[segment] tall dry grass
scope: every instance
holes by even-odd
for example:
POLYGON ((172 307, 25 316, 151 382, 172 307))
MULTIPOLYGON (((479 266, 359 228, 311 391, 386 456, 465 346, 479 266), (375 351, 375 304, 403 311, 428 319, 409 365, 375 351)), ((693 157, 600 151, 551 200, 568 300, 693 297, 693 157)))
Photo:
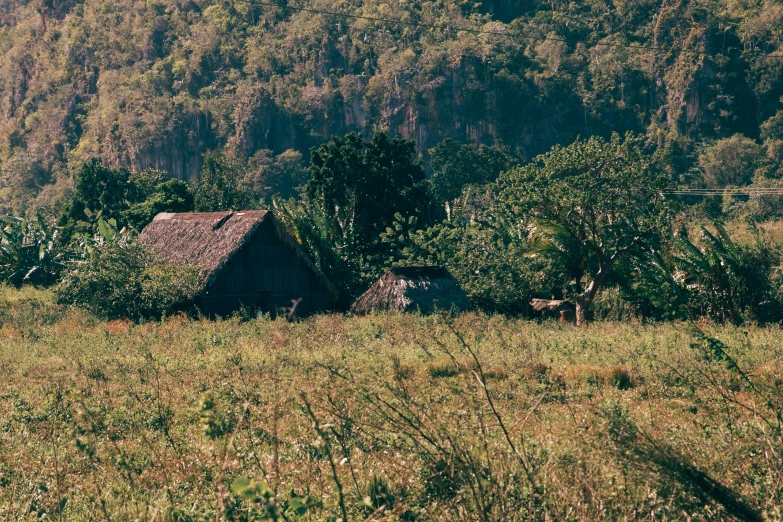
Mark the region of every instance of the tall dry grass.
POLYGON ((268 320, 208 322, 178 317, 158 323, 105 322, 55 306, 46 292, 0 289, 0 517, 5 519, 222 520, 780 520, 783 501, 780 416, 783 357, 780 328, 702 327, 703 335, 684 324, 594 324, 588 329, 470 314, 454 319, 396 315, 362 317, 320 316, 295 324, 268 320))

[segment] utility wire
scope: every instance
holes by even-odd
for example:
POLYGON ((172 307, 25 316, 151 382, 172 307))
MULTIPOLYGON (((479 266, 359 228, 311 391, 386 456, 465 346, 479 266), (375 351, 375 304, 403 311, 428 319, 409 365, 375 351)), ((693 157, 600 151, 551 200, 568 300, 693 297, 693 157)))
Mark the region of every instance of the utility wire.
POLYGON ((740 192, 744 193, 751 192, 783 192, 783 187, 778 186, 774 187, 757 187, 735 188, 673 188, 668 190, 668 192, 692 192, 715 193, 721 194, 728 193, 736 193, 740 192))
POLYGON ((682 195, 705 196, 722 196, 726 195, 737 196, 779 195, 783 196, 783 188, 750 188, 748 189, 727 189, 723 190, 719 189, 676 189, 661 191, 666 195, 682 195))
MULTIPOLYGON (((587 42, 565 38, 546 36, 532 36, 516 31, 497 31, 481 29, 476 27, 468 27, 445 24, 434 24, 393 19, 389 18, 360 15, 307 7, 294 6, 259 0, 232 0, 236 3, 276 8, 292 11, 309 13, 348 19, 363 20, 388 24, 430 29, 445 30, 475 34, 514 37, 532 41, 552 41, 573 45, 587 42)), ((639 44, 635 45, 604 43, 591 44, 595 47, 615 48, 635 50, 673 52, 678 51, 684 54, 731 57, 732 56, 740 56, 742 52, 719 53, 685 49, 673 47, 665 47, 639 44)), ((783 59, 783 54, 778 55, 768 54, 759 54, 754 56, 766 59, 783 59)))
POLYGON ((739 188, 670 188, 659 191, 659 194, 667 196, 756 196, 763 196, 767 195, 774 196, 783 196, 783 186, 763 187, 751 187, 739 188))

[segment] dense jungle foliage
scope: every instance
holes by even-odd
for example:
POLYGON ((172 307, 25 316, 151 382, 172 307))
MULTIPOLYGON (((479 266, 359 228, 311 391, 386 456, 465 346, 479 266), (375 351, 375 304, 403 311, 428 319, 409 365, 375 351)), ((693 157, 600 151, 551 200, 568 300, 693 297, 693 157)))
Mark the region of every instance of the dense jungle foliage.
MULTIPOLYGON (((316 9, 421 24, 448 24, 447 30, 325 15, 224 0, 6 0, 0 8, 0 163, 25 163, 25 152, 36 159, 25 175, 6 197, 10 201, 35 198, 50 183, 64 183, 70 167, 97 155, 107 166, 163 170, 180 179, 197 177, 205 151, 221 148, 252 159, 260 171, 270 160, 290 149, 304 153, 333 135, 386 129, 414 140, 423 154, 448 137, 462 143, 505 143, 526 160, 577 137, 629 131, 646 134, 669 153, 672 175, 683 175, 695 161, 691 153, 706 142, 741 134, 753 140, 783 140, 783 114, 779 102, 783 92, 783 7, 779 2, 714 0, 653 2, 649 0, 568 2, 548 1, 447 0, 414 2, 363 0, 316 0, 302 4, 316 9), (492 34, 458 31, 455 27, 480 28, 492 34)), ((57 191, 48 189, 36 206, 55 204, 57 191)))

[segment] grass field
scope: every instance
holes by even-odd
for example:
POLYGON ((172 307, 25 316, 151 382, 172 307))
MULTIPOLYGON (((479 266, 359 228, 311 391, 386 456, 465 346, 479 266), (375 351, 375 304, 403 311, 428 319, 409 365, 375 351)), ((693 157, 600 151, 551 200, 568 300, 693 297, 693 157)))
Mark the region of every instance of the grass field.
POLYGON ((0 516, 4 519, 221 520, 780 520, 783 489, 781 410, 783 403, 783 332, 778 328, 700 327, 712 340, 700 338, 690 325, 596 323, 585 329, 472 314, 455 318, 390 315, 356 318, 335 315, 317 317, 295 324, 265 320, 208 322, 175 317, 160 324, 103 323, 81 313, 59 309, 45 291, 0 289, 0 516))

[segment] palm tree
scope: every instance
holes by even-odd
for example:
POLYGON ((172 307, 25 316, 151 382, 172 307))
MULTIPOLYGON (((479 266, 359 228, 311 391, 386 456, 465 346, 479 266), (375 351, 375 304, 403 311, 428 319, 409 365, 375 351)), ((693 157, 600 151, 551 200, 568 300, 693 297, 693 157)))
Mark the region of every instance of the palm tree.
POLYGON ((724 321, 740 322, 745 314, 773 301, 769 278, 767 273, 778 257, 774 251, 759 242, 756 249, 736 243, 720 224, 716 224, 714 234, 704 227, 700 228, 698 245, 690 239, 684 230, 677 235, 674 254, 672 258, 675 269, 675 279, 689 296, 691 304, 696 304, 700 314, 724 321))

